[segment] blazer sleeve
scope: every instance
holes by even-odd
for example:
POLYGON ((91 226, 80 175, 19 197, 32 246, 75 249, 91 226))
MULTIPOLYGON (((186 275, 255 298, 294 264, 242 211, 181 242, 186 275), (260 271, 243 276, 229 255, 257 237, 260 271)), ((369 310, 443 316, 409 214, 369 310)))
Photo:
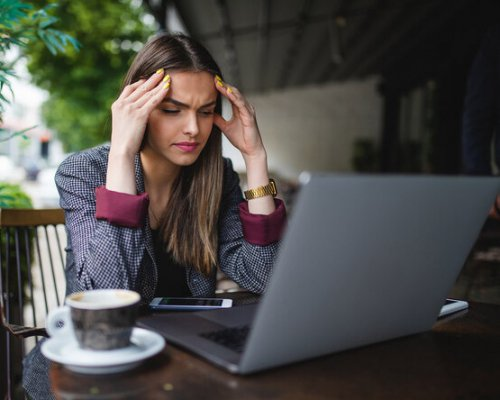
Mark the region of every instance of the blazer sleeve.
MULTIPOLYGON (((107 162, 107 156, 96 156, 96 152, 83 152, 69 157, 59 167, 55 178, 60 197, 60 205, 65 210, 67 234, 72 247, 68 250, 73 252, 74 264, 74 279, 78 282, 71 282, 72 287, 81 290, 88 290, 100 288, 120 288, 141 291, 139 287, 141 264, 145 250, 144 229, 112 225, 106 220, 96 218, 96 187, 104 185, 107 162)), ((144 287, 144 282, 140 282, 140 286, 144 287)))
MULTIPOLYGON (((244 201, 239 183, 239 179, 229 160, 225 160, 224 191, 219 220, 219 261, 220 269, 230 278, 242 287, 256 293, 262 293, 266 288, 279 247, 280 242, 275 234, 270 236, 264 231, 260 236, 255 232, 256 228, 268 229, 274 218, 276 224, 283 224, 285 215, 283 206, 279 200, 277 206, 282 209, 276 211, 282 216, 277 218, 276 214, 269 216, 258 216, 258 221, 252 228, 254 235, 262 238, 273 237, 274 241, 264 240, 262 245, 252 243, 245 238, 240 208, 240 204, 244 201)), ((271 232, 282 231, 282 226, 271 229, 271 232)))

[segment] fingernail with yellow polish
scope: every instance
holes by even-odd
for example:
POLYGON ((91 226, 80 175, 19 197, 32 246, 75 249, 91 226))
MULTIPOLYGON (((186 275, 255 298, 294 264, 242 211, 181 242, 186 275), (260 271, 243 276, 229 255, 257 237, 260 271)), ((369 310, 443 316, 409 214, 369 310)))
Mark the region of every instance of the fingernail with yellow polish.
POLYGON ((230 87, 227 88, 227 93, 229 94, 233 93, 233 89, 230 87))
POLYGON ((224 86, 222 82, 223 81, 217 81, 216 85, 217 83, 217 86, 222 87, 224 86))
POLYGON ((221 82, 222 82, 222 78, 218 75, 216 74, 215 76, 216 80, 220 81, 221 82))
POLYGON ((164 70, 165 69, 161 68, 157 70, 156 73, 157 74, 161 74, 164 70))
POLYGON ((163 78, 163 82, 167 82, 170 78, 170 75, 168 74, 163 78))
POLYGON ((170 82, 168 82, 164 84, 163 89, 168 89, 170 86, 170 82))

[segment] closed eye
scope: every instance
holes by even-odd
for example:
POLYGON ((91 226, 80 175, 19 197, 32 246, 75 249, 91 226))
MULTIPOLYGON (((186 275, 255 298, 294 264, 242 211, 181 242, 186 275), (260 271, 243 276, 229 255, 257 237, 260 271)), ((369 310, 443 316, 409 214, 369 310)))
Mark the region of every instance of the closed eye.
POLYGON ((180 110, 166 109, 161 109, 162 112, 169 114, 175 114, 180 112, 180 110))

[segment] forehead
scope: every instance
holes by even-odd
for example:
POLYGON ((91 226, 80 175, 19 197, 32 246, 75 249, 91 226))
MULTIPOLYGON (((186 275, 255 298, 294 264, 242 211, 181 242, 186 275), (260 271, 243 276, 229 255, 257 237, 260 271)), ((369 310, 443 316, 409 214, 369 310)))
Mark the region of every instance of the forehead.
POLYGON ((217 92, 214 81, 214 76, 207 72, 175 71, 177 72, 168 72, 171 77, 171 87, 165 99, 171 98, 194 107, 209 103, 216 100, 217 96, 217 92))

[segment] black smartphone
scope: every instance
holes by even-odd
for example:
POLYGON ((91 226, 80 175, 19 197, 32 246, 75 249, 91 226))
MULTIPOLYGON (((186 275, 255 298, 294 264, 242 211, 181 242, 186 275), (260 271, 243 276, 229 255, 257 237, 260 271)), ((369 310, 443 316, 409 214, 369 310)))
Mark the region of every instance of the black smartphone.
POLYGON ((205 310, 223 308, 228 308, 232 306, 232 299, 216 298, 207 298, 185 297, 157 297, 152 300, 149 305, 151 309, 160 310, 205 310))

